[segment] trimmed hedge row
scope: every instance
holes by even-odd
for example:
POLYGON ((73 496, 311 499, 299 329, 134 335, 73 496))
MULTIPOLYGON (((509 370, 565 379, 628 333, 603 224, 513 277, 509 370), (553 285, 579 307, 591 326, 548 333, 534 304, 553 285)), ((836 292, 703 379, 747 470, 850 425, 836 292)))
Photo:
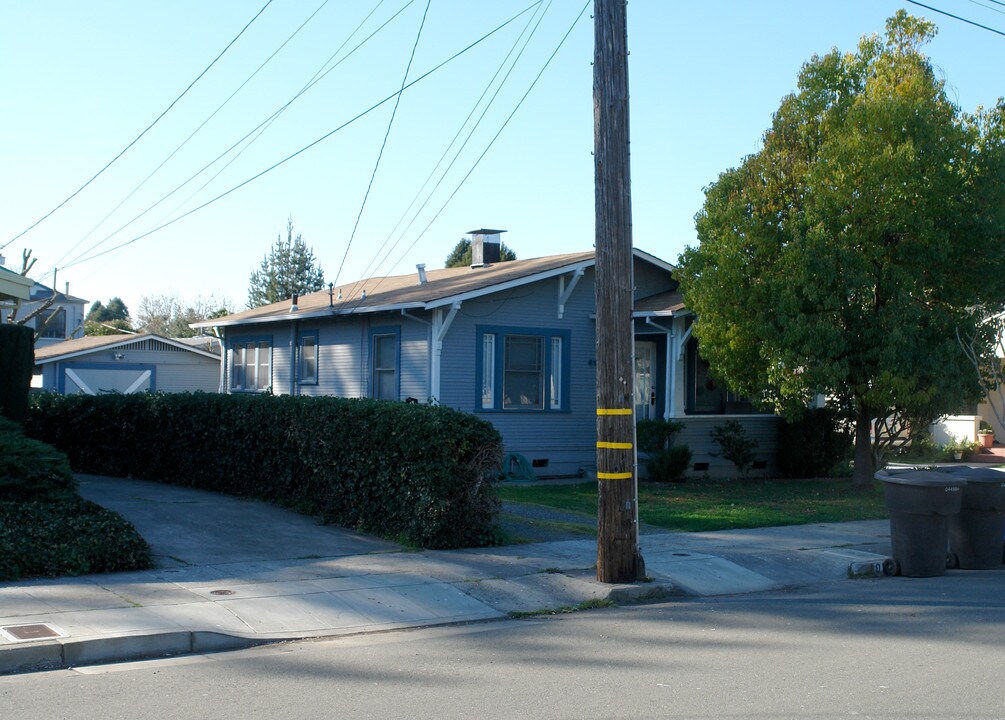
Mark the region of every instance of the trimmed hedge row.
POLYGON ((266 500, 341 525, 421 547, 440 548, 486 545, 497 542, 498 502, 488 476, 498 469, 502 451, 501 437, 491 424, 450 408, 362 399, 193 393, 173 394, 156 393, 131 395, 35 395, 25 431, 65 451, 76 471, 141 478, 266 500))
POLYGON ((132 525, 118 514, 79 497, 50 503, 37 501, 25 502, 0 501, 0 582, 41 576, 50 577, 146 569, 152 567, 149 547, 132 525))

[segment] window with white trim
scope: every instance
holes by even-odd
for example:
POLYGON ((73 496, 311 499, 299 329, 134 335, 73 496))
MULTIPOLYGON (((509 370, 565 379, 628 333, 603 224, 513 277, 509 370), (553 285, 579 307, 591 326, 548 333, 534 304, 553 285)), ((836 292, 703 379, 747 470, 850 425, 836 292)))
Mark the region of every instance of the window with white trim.
POLYGON ((543 412, 568 410, 569 353, 568 348, 569 332, 565 330, 532 329, 478 326, 477 380, 479 391, 476 409, 504 411, 532 411, 543 412))
POLYGON ((271 359, 272 349, 271 340, 265 339, 247 339, 233 342, 231 353, 232 362, 231 381, 231 390, 238 391, 261 392, 271 387, 271 359))

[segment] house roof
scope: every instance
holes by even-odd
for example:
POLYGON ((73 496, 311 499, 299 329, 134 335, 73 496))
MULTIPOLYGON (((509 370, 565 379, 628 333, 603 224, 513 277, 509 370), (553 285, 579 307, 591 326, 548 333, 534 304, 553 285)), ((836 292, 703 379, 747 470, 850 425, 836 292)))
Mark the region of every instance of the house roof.
POLYGON ((33 281, 21 275, 3 267, 0 267, 0 299, 5 298, 13 298, 23 300, 30 300, 30 292, 33 281))
MULTIPOLYGON (((476 268, 467 267, 426 270, 427 281, 420 284, 418 273, 377 278, 349 283, 333 289, 332 294, 325 290, 298 297, 297 310, 292 310, 292 302, 288 300, 193 324, 192 327, 222 327, 251 323, 274 322, 339 315, 413 309, 434 309, 495 292, 584 269, 595 264, 595 253, 591 251, 496 263, 476 268)), ((670 271, 673 267, 644 251, 634 250, 634 256, 670 271)))
POLYGON ((215 359, 219 359, 219 354, 207 351, 170 338, 150 333, 139 334, 121 334, 98 336, 87 336, 41 347, 35 348, 35 364, 40 365, 86 354, 100 349, 109 350, 128 347, 149 340, 154 340, 187 351, 215 359))
POLYGON ((34 301, 45 300, 55 295, 55 304, 86 304, 87 300, 76 297, 68 294, 55 291, 51 288, 36 281, 32 283, 30 300, 34 301))
POLYGON ((681 293, 675 290, 651 296, 637 300, 634 304, 633 315, 638 317, 655 316, 670 316, 682 312, 685 308, 681 293))

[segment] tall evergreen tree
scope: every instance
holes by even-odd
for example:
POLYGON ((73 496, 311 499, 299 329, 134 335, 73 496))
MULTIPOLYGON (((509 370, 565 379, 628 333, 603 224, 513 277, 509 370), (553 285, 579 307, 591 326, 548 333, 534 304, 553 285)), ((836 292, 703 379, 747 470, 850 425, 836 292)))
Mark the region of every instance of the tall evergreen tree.
POLYGON ((294 238, 292 216, 287 222, 287 236, 284 240, 280 234, 268 255, 263 258, 259 269, 251 274, 247 307, 252 308, 290 299, 294 293, 300 295, 321 290, 324 286, 324 272, 317 264, 312 248, 308 247, 299 233, 294 238))

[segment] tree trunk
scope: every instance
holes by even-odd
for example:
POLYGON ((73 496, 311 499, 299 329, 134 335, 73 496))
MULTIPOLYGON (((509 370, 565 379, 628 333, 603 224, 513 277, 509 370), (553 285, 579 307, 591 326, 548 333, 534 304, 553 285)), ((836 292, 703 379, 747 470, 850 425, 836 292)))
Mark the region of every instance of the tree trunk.
POLYGON ((872 484, 874 477, 874 468, 871 437, 872 423, 872 413, 860 400, 856 405, 855 447, 853 485, 860 488, 868 487, 872 484))

